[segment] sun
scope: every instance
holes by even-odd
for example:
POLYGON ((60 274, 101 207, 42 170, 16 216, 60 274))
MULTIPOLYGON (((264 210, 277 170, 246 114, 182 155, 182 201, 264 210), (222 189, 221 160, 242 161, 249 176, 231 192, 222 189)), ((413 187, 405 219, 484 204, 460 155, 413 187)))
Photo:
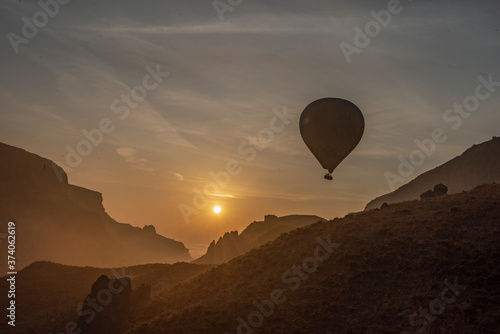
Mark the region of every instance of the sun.
POLYGON ((218 214, 222 211, 220 206, 216 206, 213 208, 213 212, 217 214, 218 214))

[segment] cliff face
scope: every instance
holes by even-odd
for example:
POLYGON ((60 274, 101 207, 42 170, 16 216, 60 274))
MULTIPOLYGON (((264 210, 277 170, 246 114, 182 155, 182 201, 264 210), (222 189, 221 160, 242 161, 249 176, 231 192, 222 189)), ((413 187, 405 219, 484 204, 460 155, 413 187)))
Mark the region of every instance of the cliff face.
POLYGON ((103 206, 103 201, 102 194, 98 192, 74 185, 68 184, 67 189, 67 195, 72 201, 76 203, 84 209, 87 210, 98 213, 103 213, 105 210, 103 206))
POLYGON ((207 249, 207 253, 193 262, 200 264, 219 264, 224 263, 255 248, 275 239, 282 234, 297 228, 321 221, 325 220, 317 216, 299 215, 294 215, 279 217, 272 215, 267 215, 264 221, 251 223, 240 235, 237 231, 227 232, 215 242, 215 239, 207 249))
MULTIPOLYGON (((18 241, 16 252, 17 270, 37 260, 48 260, 68 264, 115 267, 154 262, 171 263, 181 261, 190 261, 189 252, 182 243, 162 237, 149 229, 144 230, 127 224, 120 224, 108 216, 102 204, 102 195, 97 192, 69 184, 67 176, 61 168, 49 160, 15 147, 0 143, 0 155, 2 163, 0 165, 0 221, 5 222, 12 221, 16 223, 18 241)), ((0 224, 0 234, 6 233, 7 224, 0 224)), ((0 248, 6 252, 7 243, 0 243, 0 248)))
POLYGON ((215 240, 210 244, 205 255, 195 260, 194 263, 203 264, 218 264, 226 262, 235 257, 246 252, 251 249, 251 245, 248 239, 238 234, 238 231, 233 231, 231 232, 227 232, 215 242, 215 240))
POLYGON ((500 138, 494 137, 492 140, 473 146, 461 155, 434 169, 419 176, 407 184, 402 186, 393 192, 379 197, 367 204, 365 210, 379 208, 385 202, 389 204, 399 202, 419 199, 419 195, 432 188, 439 183, 446 185, 449 189, 449 193, 454 193, 470 190, 479 185, 500 181, 500 138))
POLYGON ((72 185, 68 185, 67 189, 68 197, 82 208, 89 211, 97 213, 100 217, 106 231, 115 243, 133 253, 137 263, 157 263, 187 261, 192 260, 184 244, 157 234, 153 225, 147 225, 142 228, 130 226, 132 225, 117 222, 106 213, 102 203, 103 201, 102 194, 98 192, 84 188, 72 185))
POLYGON ((67 176, 60 167, 54 164, 49 160, 15 147, 0 143, 0 169, 1 185, 0 190, 3 195, 8 195, 9 201, 29 201, 41 196, 49 197, 55 199, 65 197, 68 185, 68 181, 67 176), (19 191, 23 189, 27 191, 19 191))

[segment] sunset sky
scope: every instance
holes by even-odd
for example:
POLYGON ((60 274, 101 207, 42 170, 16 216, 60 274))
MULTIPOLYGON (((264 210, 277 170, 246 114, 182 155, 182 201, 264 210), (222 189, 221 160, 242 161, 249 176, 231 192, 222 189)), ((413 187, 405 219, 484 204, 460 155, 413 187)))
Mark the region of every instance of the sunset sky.
POLYGON ((10 32, 22 36, 23 16, 31 21, 41 9, 37 1, 3 0, 0 4, 0 111, 0 141, 49 158, 64 167, 71 183, 103 193, 105 210, 116 220, 138 226, 153 224, 162 235, 184 242, 195 256, 201 255, 211 241, 227 231, 240 230, 266 215, 313 214, 329 219, 362 209, 372 198, 391 191, 383 173, 397 171, 400 155, 407 158, 416 147, 415 140, 430 138, 433 130, 440 127, 448 137, 406 181, 455 157, 473 145, 499 135, 500 86, 460 124, 443 119, 448 110, 476 93, 480 77, 500 83, 500 3, 496 1, 402 1, 389 23, 347 62, 339 44, 344 42, 354 46, 355 29, 375 20, 370 11, 388 10, 388 1, 244 1, 221 14, 211 1, 72 1, 62 6, 34 36, 14 50, 8 37, 10 32), (324 171, 302 141, 297 123, 301 112, 310 102, 323 97, 340 97, 354 102, 364 114, 366 126, 363 139, 350 156, 335 170, 331 183, 323 179, 324 171), (207 190, 209 203, 185 220, 179 207, 193 206, 194 188, 203 191, 212 178, 210 174, 226 170, 229 160, 238 174, 230 177, 228 186, 207 190), (84 138, 83 130, 91 131, 103 124, 110 131, 74 169, 67 165, 67 147, 75 149, 84 138), (266 132, 274 118, 280 129, 267 144, 259 143, 258 134, 266 132), (133 92, 148 92, 142 102, 121 100, 137 85, 146 87, 133 92), (212 211, 216 205, 222 209, 218 215, 212 211), (152 76, 159 69, 163 74, 152 76))

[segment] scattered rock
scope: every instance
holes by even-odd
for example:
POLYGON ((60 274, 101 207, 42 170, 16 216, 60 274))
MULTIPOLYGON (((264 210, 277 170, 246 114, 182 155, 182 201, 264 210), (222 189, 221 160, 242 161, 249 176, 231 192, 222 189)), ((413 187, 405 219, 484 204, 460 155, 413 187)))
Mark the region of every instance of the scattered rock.
POLYGON ((439 184, 434 187, 434 192, 435 196, 442 196, 446 195, 448 191, 448 187, 445 185, 443 184, 439 184))
POLYGON ((119 279, 110 279, 105 275, 101 275, 92 286, 91 292, 84 301, 80 315, 77 324, 81 334, 120 334, 126 329, 125 326, 129 310, 131 293, 131 280, 127 277, 119 279))
POLYGON ((143 228, 143 229, 146 233, 153 234, 153 235, 157 234, 156 230, 154 225, 145 225, 143 228))
POLYGON ((266 222, 270 222, 277 221, 278 219, 277 215, 269 214, 264 216, 264 221, 266 222))
POLYGON ((429 190, 425 192, 420 195, 420 199, 431 198, 435 197, 434 196, 434 192, 431 190, 429 190))
POLYGON ((434 187, 434 190, 429 190, 425 192, 420 195, 420 199, 430 198, 443 196, 447 194, 448 190, 448 188, 446 185, 442 184, 439 184, 434 187))
MULTIPOLYGON (((421 193, 428 189, 432 189, 436 184, 443 183, 449 188, 449 192, 457 193, 470 190, 482 183, 490 184, 493 182, 500 182, 500 136, 493 139, 472 147, 455 158, 437 167, 416 177, 416 178, 402 186, 398 185, 399 179, 391 173, 385 173, 386 180, 393 191, 376 198, 369 202, 365 207, 365 211, 377 208, 384 202, 393 203, 398 203, 411 200, 418 199, 421 193)), ((409 162, 404 163, 402 161, 398 168, 401 168, 409 162)))
POLYGON ((381 205, 380 209, 383 209, 389 207, 389 204, 386 202, 385 202, 381 205))

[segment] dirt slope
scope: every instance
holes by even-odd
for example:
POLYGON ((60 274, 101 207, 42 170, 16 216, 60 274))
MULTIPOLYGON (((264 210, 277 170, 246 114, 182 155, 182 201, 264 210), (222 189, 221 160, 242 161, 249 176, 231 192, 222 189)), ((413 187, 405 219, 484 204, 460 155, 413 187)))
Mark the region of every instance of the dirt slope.
POLYGON ((134 328, 129 333, 394 333, 500 333, 500 185, 488 185, 470 192, 392 205, 384 209, 351 214, 342 219, 318 223, 290 232, 267 244, 167 291, 136 316, 134 328), (322 245, 329 242, 334 243, 327 247, 322 245), (316 255, 323 260, 314 260, 316 255))

